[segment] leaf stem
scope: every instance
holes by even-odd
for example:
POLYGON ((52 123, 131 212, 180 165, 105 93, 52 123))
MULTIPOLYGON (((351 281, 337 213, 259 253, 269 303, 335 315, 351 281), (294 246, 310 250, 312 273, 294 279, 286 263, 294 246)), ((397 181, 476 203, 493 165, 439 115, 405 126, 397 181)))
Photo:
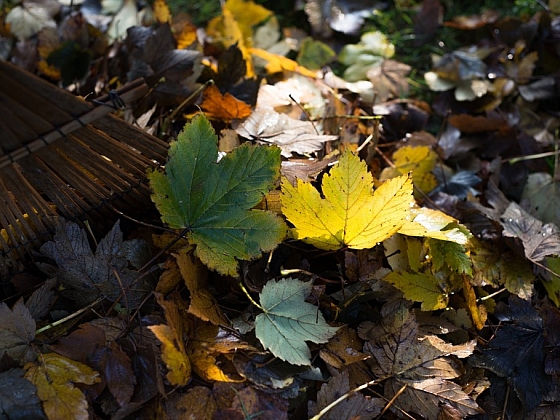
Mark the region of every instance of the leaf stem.
POLYGON ((254 300, 245 287, 240 280, 239 285, 241 289, 245 294, 248 298, 252 304, 264 312, 266 312, 264 308, 254 300))
POLYGON ((92 308, 99 303, 105 298, 101 297, 87 306, 70 315, 52 323, 41 328, 35 331, 35 336, 41 333, 57 326, 76 317, 86 311, 92 308))

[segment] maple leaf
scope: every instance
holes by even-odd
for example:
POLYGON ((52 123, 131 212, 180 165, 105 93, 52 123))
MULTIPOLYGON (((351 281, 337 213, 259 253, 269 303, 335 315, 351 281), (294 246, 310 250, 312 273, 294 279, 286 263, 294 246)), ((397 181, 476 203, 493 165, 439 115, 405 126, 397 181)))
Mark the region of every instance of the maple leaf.
POLYGON ((550 224, 544 224, 539 220, 532 216, 516 203, 511 202, 501 217, 501 222, 504 228, 503 233, 504 236, 519 238, 522 242, 526 257, 533 261, 541 261, 547 256, 556 255, 560 255, 560 232, 557 226, 550 224))
POLYGON ((251 107, 246 103, 236 98, 229 93, 222 94, 216 85, 209 85, 204 92, 204 99, 200 106, 209 118, 221 119, 228 121, 232 119, 242 119, 248 117, 251 113, 251 107))
POLYGON ((272 107, 263 106, 256 109, 240 126, 236 128, 236 132, 245 138, 257 140, 262 143, 274 144, 281 148, 283 156, 290 158, 294 152, 303 155, 316 152, 322 149, 325 142, 337 140, 338 136, 317 134, 315 127, 311 121, 303 121, 297 120, 285 114, 276 112, 272 107))
MULTIPOLYGON (((385 404, 384 400, 377 398, 367 398, 361 394, 354 394, 338 404, 321 417, 326 420, 349 420, 365 418, 374 418, 378 415, 385 404)), ((323 384, 317 394, 317 399, 316 403, 311 401, 308 404, 308 415, 311 417, 317 414, 331 403, 339 398, 341 395, 350 391, 349 376, 348 370, 342 372, 330 378, 326 384, 323 384)))
MULTIPOLYGON (((418 336, 418 326, 414 316, 403 304, 399 305, 392 304, 380 325, 371 324, 372 328, 366 333, 362 330, 360 335, 371 339, 364 346, 364 352, 371 354, 376 361, 370 365, 376 375, 388 379, 385 385, 385 398, 390 399, 402 391, 395 401, 396 405, 408 412, 420 413, 429 420, 438 419, 441 404, 448 404, 459 412, 462 417, 478 414, 481 410, 473 399, 463 392, 460 386, 450 381, 462 374, 462 365, 458 359, 470 356, 474 349, 475 341, 457 345, 452 345, 433 335, 418 336)), ((384 307, 381 312, 387 312, 384 307)))
POLYGON ((445 308, 448 303, 448 294, 443 286, 440 279, 433 275, 424 273, 412 273, 404 271, 392 271, 382 279, 390 283, 403 292, 405 298, 418 302, 422 302, 421 309, 424 311, 436 310, 445 308))
POLYGON ((544 369, 545 342, 543 321, 531 304, 531 303, 512 295, 507 306, 500 301, 495 311, 495 315, 503 323, 486 347, 481 348, 481 355, 474 358, 473 365, 485 368, 499 376, 508 379, 520 400, 525 411, 529 411, 539 405, 544 394, 551 388, 551 378, 546 375, 544 369))
POLYGON ((407 175, 394 178, 383 184, 373 193, 373 177, 367 170, 364 162, 347 150, 341 157, 339 161, 323 179, 322 184, 323 199, 312 185, 299 180, 295 188, 286 178, 282 183, 282 206, 284 215, 296 227, 293 231, 294 237, 322 249, 331 250, 346 246, 357 249, 372 248, 398 231, 406 221, 413 203, 411 177, 407 175))
POLYGON ((387 167, 381 173, 380 180, 386 180, 400 175, 407 174, 412 171, 413 175, 413 180, 414 186, 424 193, 428 193, 434 189, 437 185, 437 180, 431 171, 434 169, 438 156, 429 146, 419 146, 415 147, 409 146, 405 146, 393 152, 393 158, 395 167, 387 167))
POLYGON ((41 356, 41 361, 37 363, 29 363, 25 365, 25 378, 37 387, 37 395, 42 402, 44 411, 49 419, 68 419, 85 420, 89 419, 88 408, 88 403, 85 396, 81 390, 73 385, 77 383, 91 385, 100 381, 97 373, 88 366, 54 353, 49 353, 41 356))
POLYGON ((275 356, 292 364, 299 365, 310 365, 311 353, 305 342, 325 343, 334 335, 338 328, 330 327, 325 321, 323 316, 319 311, 317 307, 305 301, 306 297, 310 294, 312 285, 296 279, 288 278, 277 281, 269 281, 263 288, 260 294, 260 302, 263 313, 257 316, 255 322, 255 334, 265 349, 269 349, 275 356))
POLYGON ((262 251, 272 251, 285 236, 286 226, 279 217, 269 211, 251 210, 273 186, 279 175, 280 161, 280 149, 272 147, 259 147, 243 144, 217 162, 218 155, 217 136, 205 116, 196 116, 183 130, 176 141, 171 144, 168 161, 165 168, 165 174, 157 170, 148 174, 153 192, 152 198, 161 214, 161 219, 175 229, 188 229, 186 236, 190 243, 196 245, 195 254, 207 266, 225 275, 237 275, 237 259, 250 259, 258 257, 262 251))
POLYGON ((58 267, 43 263, 38 263, 39 268, 48 274, 55 276, 61 283, 75 290, 74 299, 90 303, 100 296, 104 296, 113 301, 117 300, 126 291, 124 300, 131 308, 135 308, 141 301, 145 294, 151 290, 151 286, 144 282, 149 280, 143 275, 144 280, 140 281, 141 273, 128 268, 129 264, 126 252, 135 245, 130 241, 124 241, 118 220, 111 230, 98 244, 95 253, 91 250, 86 232, 73 222, 63 221, 57 226, 54 241, 46 242, 40 249, 41 253, 55 261, 58 267))
POLYGON ((0 318, 2 321, 0 325, 0 359, 7 355, 22 365, 36 358, 36 354, 30 345, 35 337, 36 324, 29 310, 24 304, 22 298, 10 309, 4 302, 0 303, 0 318))

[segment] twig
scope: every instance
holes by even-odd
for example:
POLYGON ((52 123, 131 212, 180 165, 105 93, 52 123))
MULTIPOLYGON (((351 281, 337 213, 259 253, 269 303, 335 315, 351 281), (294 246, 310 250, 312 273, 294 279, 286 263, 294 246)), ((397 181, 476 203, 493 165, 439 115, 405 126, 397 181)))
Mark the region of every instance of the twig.
POLYGON ((99 303, 105 298, 101 297, 87 306, 68 316, 52 323, 37 330, 36 329, 35 336, 41 333, 57 326, 76 317, 92 308, 99 303))

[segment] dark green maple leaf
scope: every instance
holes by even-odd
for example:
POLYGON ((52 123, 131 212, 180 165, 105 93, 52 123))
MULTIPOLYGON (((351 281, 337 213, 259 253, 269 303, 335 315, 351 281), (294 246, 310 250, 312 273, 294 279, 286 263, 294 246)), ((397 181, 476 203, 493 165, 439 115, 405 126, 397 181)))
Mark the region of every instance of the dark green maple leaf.
POLYGON ((162 220, 174 229, 187 229, 186 237, 191 244, 196 245, 195 255, 206 265, 222 274, 237 275, 237 259, 249 260, 260 256, 261 252, 273 250, 284 237, 287 229, 285 223, 273 212, 250 209, 260 202, 264 195, 273 188, 280 175, 280 149, 275 147, 254 146, 245 143, 218 161, 218 138, 206 117, 197 115, 185 128, 171 145, 165 172, 155 171, 148 174, 153 192, 152 199, 160 212, 162 220))

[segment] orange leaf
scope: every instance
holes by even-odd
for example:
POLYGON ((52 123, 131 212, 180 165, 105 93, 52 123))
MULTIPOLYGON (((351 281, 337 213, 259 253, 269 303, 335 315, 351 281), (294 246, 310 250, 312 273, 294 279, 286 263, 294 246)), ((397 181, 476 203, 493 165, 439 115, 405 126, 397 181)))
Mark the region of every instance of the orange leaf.
POLYGON ((204 92, 204 99, 200 106, 205 112, 207 117, 226 120, 237 119, 242 119, 248 117, 251 113, 251 106, 237 99, 227 92, 223 96, 218 87, 214 85, 210 85, 204 92))

